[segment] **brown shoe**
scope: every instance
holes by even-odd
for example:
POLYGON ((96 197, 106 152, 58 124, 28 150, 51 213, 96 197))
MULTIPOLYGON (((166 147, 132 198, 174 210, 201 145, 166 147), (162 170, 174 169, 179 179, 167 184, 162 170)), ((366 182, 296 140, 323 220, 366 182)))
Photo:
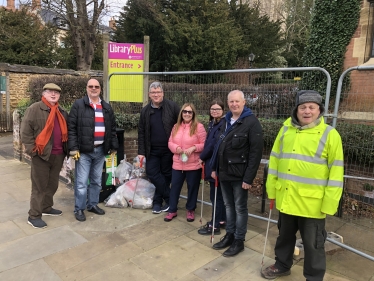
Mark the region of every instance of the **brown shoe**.
POLYGON ((279 269, 275 267, 275 264, 266 268, 262 271, 261 272, 261 276, 266 279, 274 279, 281 276, 286 276, 291 274, 291 271, 289 270, 284 271, 280 270, 279 269))

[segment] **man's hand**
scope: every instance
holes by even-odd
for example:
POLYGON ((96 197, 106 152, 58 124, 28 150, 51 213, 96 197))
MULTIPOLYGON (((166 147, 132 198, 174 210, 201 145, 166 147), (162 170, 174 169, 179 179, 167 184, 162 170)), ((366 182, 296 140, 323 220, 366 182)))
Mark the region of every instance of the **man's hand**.
POLYGON ((211 176, 213 179, 216 179, 216 172, 214 171, 212 171, 211 176))
POLYGON ((244 182, 242 184, 242 188, 246 190, 248 190, 253 186, 244 182))
POLYGON ((117 153, 117 151, 115 150, 110 150, 110 154, 111 156, 115 156, 117 153))
POLYGON ((74 151, 70 151, 69 155, 76 161, 78 161, 80 157, 80 154, 78 150, 74 151))

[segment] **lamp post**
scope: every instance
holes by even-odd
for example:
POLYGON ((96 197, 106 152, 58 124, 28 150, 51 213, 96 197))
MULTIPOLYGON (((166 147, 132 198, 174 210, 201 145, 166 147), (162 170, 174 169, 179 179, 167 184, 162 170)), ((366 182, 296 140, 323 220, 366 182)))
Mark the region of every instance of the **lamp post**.
MULTIPOLYGON (((255 58, 255 54, 251 53, 249 55, 249 68, 252 68, 252 64, 253 64, 255 58)), ((252 75, 253 74, 249 73, 250 77, 249 76, 250 80, 249 83, 251 86, 252 82, 252 75)))
POLYGON ((251 53, 249 55, 249 68, 252 68, 252 64, 253 64, 255 58, 255 54, 251 53))

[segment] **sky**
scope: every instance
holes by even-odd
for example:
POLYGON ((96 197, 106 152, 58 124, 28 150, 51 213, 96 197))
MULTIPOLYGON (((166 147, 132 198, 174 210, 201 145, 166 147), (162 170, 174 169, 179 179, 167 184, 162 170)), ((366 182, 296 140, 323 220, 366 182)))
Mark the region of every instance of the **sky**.
MULTIPOLYGON (((106 0, 106 4, 109 5, 109 11, 108 15, 103 16, 103 18, 102 22, 104 25, 108 25, 110 19, 113 17, 118 20, 118 16, 120 11, 125 5, 127 1, 128 0, 106 0)), ((32 0, 16 0, 15 2, 16 8, 18 7, 20 2, 28 2, 32 0)), ((7 0, 0 0, 0 6, 6 6, 7 4, 7 0)))

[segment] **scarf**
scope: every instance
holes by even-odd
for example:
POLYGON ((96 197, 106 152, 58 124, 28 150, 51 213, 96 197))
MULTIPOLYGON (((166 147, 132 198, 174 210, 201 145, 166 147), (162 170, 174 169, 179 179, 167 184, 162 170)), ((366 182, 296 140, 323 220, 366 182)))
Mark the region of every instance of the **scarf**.
POLYGON ((50 139, 52 135, 54 126, 54 121, 57 116, 61 130, 62 142, 66 142, 68 138, 67 128, 67 124, 65 119, 62 114, 59 110, 58 107, 58 103, 57 103, 53 106, 46 100, 44 96, 42 98, 42 102, 51 109, 48 118, 44 127, 40 134, 37 137, 35 141, 35 146, 33 150, 33 152, 37 152, 39 155, 43 154, 44 149, 46 145, 50 139))

